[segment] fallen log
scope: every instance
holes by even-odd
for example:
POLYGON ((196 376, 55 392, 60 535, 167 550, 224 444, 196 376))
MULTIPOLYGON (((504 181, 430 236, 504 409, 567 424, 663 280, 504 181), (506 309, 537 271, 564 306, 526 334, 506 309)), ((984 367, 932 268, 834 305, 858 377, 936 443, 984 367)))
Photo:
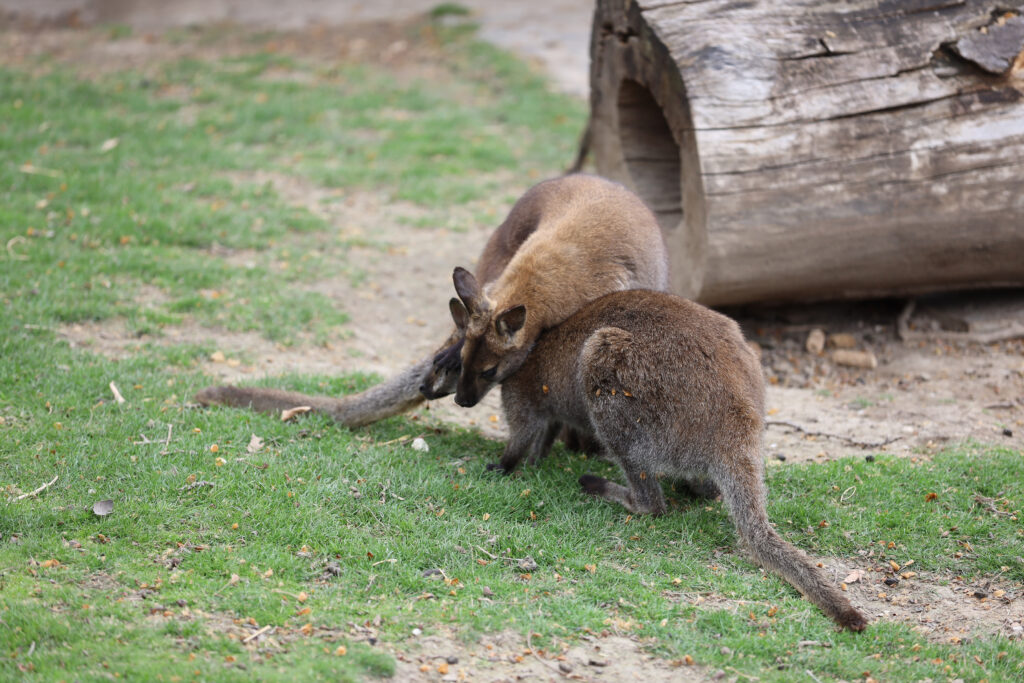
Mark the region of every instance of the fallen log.
POLYGON ((899 295, 946 289, 1024 285, 1024 0, 759 0, 597 0, 592 38, 590 142, 598 172, 631 186, 657 213, 673 257, 673 287, 681 294, 709 304, 899 295))

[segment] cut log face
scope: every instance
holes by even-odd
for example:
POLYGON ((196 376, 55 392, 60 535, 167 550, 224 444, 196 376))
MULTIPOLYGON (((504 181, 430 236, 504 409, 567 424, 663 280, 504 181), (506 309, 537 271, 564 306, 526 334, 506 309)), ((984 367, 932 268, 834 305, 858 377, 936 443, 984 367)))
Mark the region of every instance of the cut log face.
POLYGON ((599 173, 630 185, 651 207, 659 218, 673 257, 673 284, 679 293, 709 304, 890 295, 952 288, 1024 284, 1024 19, 1019 11, 1024 1, 944 0, 764 0, 757 2, 649 0, 598 0, 592 40, 592 146, 599 173))

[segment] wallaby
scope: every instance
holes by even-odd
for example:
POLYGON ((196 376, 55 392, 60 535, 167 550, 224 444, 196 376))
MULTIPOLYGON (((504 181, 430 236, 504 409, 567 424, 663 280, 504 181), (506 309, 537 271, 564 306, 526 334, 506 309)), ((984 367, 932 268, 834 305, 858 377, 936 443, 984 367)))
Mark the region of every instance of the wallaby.
MULTIPOLYGON (((723 497, 739 534, 758 563, 777 572, 841 626, 856 631, 864 630, 867 621, 829 581, 804 553, 781 538, 767 519, 762 445, 765 392, 761 366, 734 321, 693 302, 665 293, 635 290, 612 293, 586 305, 566 321, 541 335, 515 374, 505 377, 500 389, 510 436, 497 469, 510 473, 524 457, 541 458, 550 447, 554 435, 564 426, 592 436, 601 445, 605 457, 619 465, 628 485, 623 485, 587 474, 579 479, 584 492, 620 503, 632 513, 663 514, 667 509, 660 482, 661 477, 684 481, 696 491, 723 497)), ((458 327, 465 327, 470 316, 457 300, 452 301, 453 316, 458 327)))
MULTIPOLYGON (((218 404, 239 407, 248 407, 261 412, 277 412, 298 406, 308 406, 346 426, 362 426, 412 409, 426 398, 435 399, 454 393, 461 368, 462 334, 456 329, 435 352, 388 380, 361 393, 342 397, 311 396, 299 393, 259 387, 213 386, 201 389, 194 398, 201 405, 218 404)), ((529 237, 543 226, 546 231, 552 223, 562 223, 565 219, 565 206, 583 205, 585 211, 576 210, 580 221, 594 221, 585 210, 587 203, 615 184, 588 176, 565 176, 539 183, 530 189, 517 201, 504 221, 491 236, 478 260, 475 278, 486 284, 496 280, 529 237)), ((659 263, 659 274, 638 280, 650 286, 664 289, 667 285, 667 267, 659 263)), ((640 210, 650 215, 637 198, 620 188, 619 192, 631 198, 630 206, 640 205, 640 210)))
POLYGON ((530 235, 495 281, 483 287, 469 271, 456 267, 453 277, 461 302, 453 299, 451 305, 453 316, 465 315, 457 327, 465 332, 455 402, 462 406, 474 406, 491 387, 515 372, 542 331, 561 322, 586 303, 616 290, 637 289, 667 290, 668 286, 668 257, 663 238, 654 216, 638 197, 620 185, 593 176, 579 175, 565 177, 564 196, 556 211, 530 235))
MULTIPOLYGON (((256 411, 274 413, 298 406, 308 406, 346 426, 358 427, 410 410, 427 399, 441 398, 454 392, 460 369, 461 335, 456 328, 436 351, 390 379, 363 392, 343 397, 312 396, 294 392, 259 387, 213 386, 201 389, 194 398, 201 405, 217 404, 238 407, 248 407, 256 411)), ((559 179, 538 184, 526 192, 515 204, 505 220, 491 235, 478 260, 476 274, 483 282, 490 282, 498 277, 513 255, 542 220, 545 209, 546 187, 559 179)))

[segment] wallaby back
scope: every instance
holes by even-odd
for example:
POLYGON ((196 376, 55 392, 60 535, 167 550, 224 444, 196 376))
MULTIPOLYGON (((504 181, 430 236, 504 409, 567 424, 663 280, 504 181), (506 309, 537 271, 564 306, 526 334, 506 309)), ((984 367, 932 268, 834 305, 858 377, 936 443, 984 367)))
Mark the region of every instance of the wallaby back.
POLYGON ((588 302, 614 291, 638 288, 666 290, 669 286, 667 249, 655 217, 638 197, 621 185, 593 176, 573 175, 535 186, 545 208, 539 223, 492 284, 481 283, 466 271, 458 268, 454 276, 457 292, 467 314, 459 315, 458 302, 453 302, 453 315, 466 336, 462 352, 462 369, 455 402, 468 407, 478 402, 492 385, 514 372, 542 331, 559 323, 588 302))
POLYGON ((511 472, 523 457, 541 457, 550 446, 553 433, 563 426, 591 435, 622 470, 627 486, 588 474, 579 479, 584 491, 620 503, 634 513, 662 514, 668 510, 659 480, 663 477, 689 482, 696 489, 720 491, 741 537, 758 563, 777 572, 843 627, 861 631, 867 622, 804 553, 782 539, 767 520, 762 447, 765 384, 759 362, 744 340, 735 322, 695 303, 664 293, 645 291, 615 292, 588 304, 563 323, 541 335, 520 369, 502 383, 502 398, 511 435, 499 468, 511 472))

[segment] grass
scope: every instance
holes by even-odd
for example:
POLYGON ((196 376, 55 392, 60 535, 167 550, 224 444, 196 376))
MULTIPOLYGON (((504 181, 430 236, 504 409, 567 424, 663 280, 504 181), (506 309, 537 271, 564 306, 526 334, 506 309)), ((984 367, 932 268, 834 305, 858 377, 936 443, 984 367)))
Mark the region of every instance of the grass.
MULTIPOLYGON (((498 173, 551 175, 571 154, 583 107, 554 94, 519 63, 459 30, 431 33, 446 78, 413 82, 365 63, 318 64, 263 51, 218 60, 169 62, 156 80, 126 71, 83 82, 66 67, 44 63, 46 74, 0 68, 0 229, 8 253, 0 277, 0 485, 7 500, 0 510, 0 678, 197 678, 223 680, 359 679, 391 675, 396 663, 384 650, 356 639, 349 624, 367 625, 386 643, 402 648, 413 632, 453 628, 463 637, 502 629, 541 633, 534 643, 548 647, 610 629, 644 637, 657 654, 769 680, 791 680, 809 669, 819 678, 1014 680, 1024 667, 1021 644, 991 637, 937 645, 904 626, 882 622, 860 636, 835 632, 830 622, 786 584, 744 560, 722 505, 675 498, 673 513, 658 519, 637 518, 578 493, 577 476, 609 467, 559 449, 539 466, 503 479, 483 472, 502 446, 460 429, 425 433, 430 453, 414 453, 402 438, 423 433, 421 425, 399 418, 351 432, 313 416, 296 425, 242 411, 193 409, 186 402, 205 381, 197 366, 212 350, 207 343, 145 347, 118 361, 69 346, 56 331, 61 324, 94 321, 152 333, 182 321, 259 333, 288 344, 345 333, 345 314, 303 287, 328 267, 357 269, 325 220, 277 195, 271 186, 230 180, 253 169, 286 174, 338 193, 375 190, 438 217, 496 191, 498 173), (277 642, 251 651, 240 642, 247 624, 277 626, 277 642), (251 251, 253 268, 234 266, 218 254, 223 249, 251 251), (56 476, 57 482, 36 499, 12 500, 56 476), (112 499, 113 514, 96 516, 92 504, 112 499), (122 388, 127 404, 110 400, 110 381, 122 388), (826 642, 830 648, 798 648, 804 639, 826 642), (265 442, 255 453, 248 449, 253 433, 265 442), (529 557, 538 567, 522 569, 515 560, 529 557)), ((815 555, 915 560, 917 571, 943 578, 1001 575, 1003 581, 1022 582, 1022 453, 968 444, 916 462, 889 458, 770 468, 771 516, 785 536, 815 555)), ((368 385, 372 377, 277 377, 274 386, 346 394, 368 385)))

